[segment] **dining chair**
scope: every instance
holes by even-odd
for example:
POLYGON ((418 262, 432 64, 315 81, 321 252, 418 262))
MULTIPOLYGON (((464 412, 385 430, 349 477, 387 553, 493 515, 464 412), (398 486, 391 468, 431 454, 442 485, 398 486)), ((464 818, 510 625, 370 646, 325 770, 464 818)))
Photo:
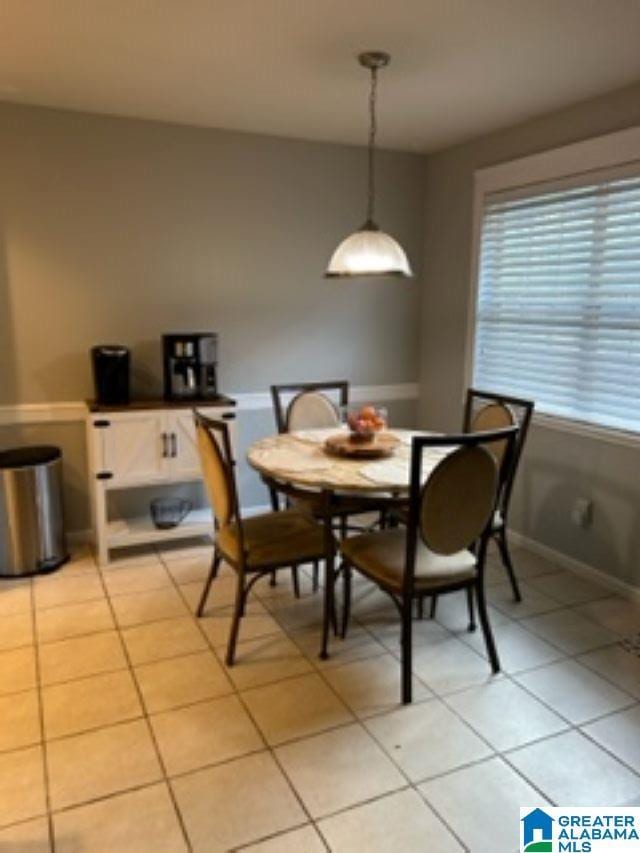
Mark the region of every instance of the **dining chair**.
MULTIPOLYGON (((349 382, 345 380, 328 380, 316 382, 303 382, 290 384, 272 385, 271 392, 277 429, 279 434, 309 429, 338 428, 341 423, 341 410, 349 404, 349 382)), ((336 505, 335 512, 341 536, 346 536, 349 529, 349 518, 371 512, 376 509, 370 500, 359 500, 355 497, 345 497, 336 505)), ((321 494, 315 495, 310 492, 307 497, 295 499, 306 506, 319 520, 324 512, 321 494)), ((280 504, 277 491, 271 486, 269 490, 272 507, 276 511, 280 504)), ((299 598, 299 582, 296 570, 293 577, 295 595, 299 598)), ((315 592, 318 588, 318 570, 314 568, 312 584, 315 592)), ((380 512, 380 522, 384 524, 384 513, 380 512)), ((363 530, 358 526, 353 529, 363 530)))
MULTIPOLYGON (((504 460, 505 442, 497 443, 490 448, 500 466, 501 480, 499 485, 497 506, 492 521, 491 537, 498 545, 503 565, 507 573, 513 592, 515 602, 523 600, 508 546, 507 535, 507 517, 513 484, 535 404, 531 401, 470 388, 466 392, 463 419, 463 432, 475 432, 506 427, 516 424, 519 428, 512 455, 508 465, 501 464, 504 460)), ((431 596, 430 617, 435 618, 437 607, 437 595, 431 596)), ((424 599, 418 601, 418 614, 422 619, 424 606, 424 599)), ((471 622, 474 617, 470 614, 471 622)))
MULTIPOLYGON (((349 384, 346 380, 271 385, 271 393, 277 429, 280 434, 298 430, 337 427, 341 424, 340 409, 348 404, 349 384), (333 392, 338 400, 338 404, 334 403, 328 395, 333 392)), ((269 491, 272 508, 276 512, 280 507, 280 498, 276 489, 270 486, 269 491)), ((300 588, 297 568, 292 568, 292 575, 295 598, 300 598, 300 588)), ((313 568, 312 588, 315 593, 319 586, 319 572, 317 566, 313 568)), ((302 505, 308 507, 313 513, 313 497, 308 501, 301 501, 302 505)), ((270 579, 273 586, 276 582, 275 573, 270 579)))
POLYGON ((350 608, 352 569, 356 569, 391 597, 399 612, 401 622, 402 702, 406 704, 412 701, 412 610, 414 601, 434 594, 440 595, 464 589, 472 601, 474 594, 492 672, 498 673, 500 665, 487 611, 484 581, 486 551, 498 498, 500 466, 491 448, 497 442, 505 442, 504 462, 510 458, 519 427, 513 425, 502 429, 456 435, 437 435, 414 437, 412 444, 407 526, 389 529, 344 539, 338 545, 342 560, 344 591, 342 635, 346 634, 350 608), (425 482, 423 475, 424 454, 433 448, 450 448, 450 452, 436 464, 425 482))
MULTIPOLYGON (((533 401, 481 390, 469 388, 466 394, 463 419, 463 432, 476 432, 515 424, 519 427, 509 464, 502 466, 502 474, 497 505, 492 524, 491 536, 498 546, 502 562, 510 581, 515 601, 520 602, 522 598, 516 574, 511 557, 507 537, 507 522, 511 496, 516 475, 535 406, 533 401)), ((491 448, 499 462, 505 450, 504 444, 491 448)))
POLYGON ((258 515, 243 519, 239 510, 231 444, 227 422, 209 419, 194 410, 197 443, 207 494, 213 511, 215 531, 213 560, 197 610, 197 616, 202 617, 213 583, 223 559, 235 570, 237 578, 236 598, 226 657, 227 666, 233 665, 241 619, 244 615, 247 596, 256 581, 282 568, 295 568, 304 563, 317 563, 326 554, 325 531, 310 516, 294 508, 258 515))

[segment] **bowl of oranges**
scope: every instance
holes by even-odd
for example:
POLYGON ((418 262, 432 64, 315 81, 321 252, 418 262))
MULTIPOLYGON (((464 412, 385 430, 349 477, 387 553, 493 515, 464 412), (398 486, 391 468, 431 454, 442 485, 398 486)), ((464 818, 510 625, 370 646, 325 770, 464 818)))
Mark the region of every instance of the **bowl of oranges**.
POLYGON ((347 414, 347 425, 349 429, 349 439, 354 443, 365 443, 375 441, 376 434, 387 428, 387 410, 382 408, 377 408, 372 405, 365 405, 358 410, 347 414))

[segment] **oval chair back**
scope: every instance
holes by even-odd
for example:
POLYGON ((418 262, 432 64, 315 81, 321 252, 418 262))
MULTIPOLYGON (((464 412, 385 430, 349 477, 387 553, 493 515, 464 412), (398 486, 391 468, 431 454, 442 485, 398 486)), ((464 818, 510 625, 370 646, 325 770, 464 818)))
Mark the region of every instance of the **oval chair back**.
POLYGON ((337 396, 339 406, 347 406, 349 383, 343 380, 271 386, 271 390, 277 427, 280 433, 309 429, 339 426, 340 422, 340 413, 338 407, 329 396, 330 392, 337 396), (291 394, 295 395, 287 404, 286 400, 291 394))
POLYGON ((474 432, 504 426, 508 416, 512 424, 518 424, 519 430, 508 458, 504 454, 504 445, 502 450, 500 495, 497 508, 505 522, 515 477, 528 432, 534 409, 534 401, 470 388, 467 391, 464 410, 463 427, 464 432, 474 432))
POLYGON ((404 596, 412 598, 415 593, 415 575, 416 553, 419 537, 433 553, 447 556, 466 550, 475 549, 478 556, 478 569, 482 572, 487 542, 498 497, 500 482, 499 465, 491 449, 498 442, 506 444, 505 456, 509 456, 518 432, 517 424, 502 429, 458 435, 424 436, 414 437, 412 442, 411 477, 404 580, 404 596), (450 447, 453 451, 439 462, 423 483, 423 464, 424 452, 433 447, 450 447))
POLYGON ((320 392, 313 391, 299 393, 291 402, 287 411, 286 426, 286 431, 291 432, 309 429, 317 429, 338 426, 340 422, 340 415, 338 409, 328 397, 320 392))
POLYGON ((487 525, 493 511, 499 475, 496 461, 489 450, 481 446, 470 446, 457 449, 443 459, 431 473, 422 491, 419 530, 425 545, 435 554, 452 555, 468 548, 478 540, 487 525))
MULTIPOLYGON (((472 418, 469 431, 474 433, 506 428, 512 426, 516 423, 515 415, 508 405, 496 402, 484 406, 476 411, 472 418)), ((489 445, 488 448, 495 458, 499 468, 503 467, 507 445, 506 441, 502 440, 489 445)))

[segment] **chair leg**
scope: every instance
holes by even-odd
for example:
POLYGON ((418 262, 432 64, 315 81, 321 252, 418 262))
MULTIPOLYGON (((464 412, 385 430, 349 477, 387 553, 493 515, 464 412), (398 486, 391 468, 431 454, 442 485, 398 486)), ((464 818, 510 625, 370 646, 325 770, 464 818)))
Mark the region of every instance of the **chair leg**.
POLYGON ((401 678, 402 704, 410 704, 412 701, 412 607, 413 603, 410 597, 402 604, 402 624, 401 647, 401 663, 402 669, 401 678))
POLYGON ((198 617, 202 617, 211 586, 217 575, 220 566, 221 558, 217 551, 214 551, 214 554, 211 566, 196 613, 198 617))
POLYGON ((275 489, 270 487, 269 489, 270 499, 272 511, 279 511, 280 507, 280 502, 278 493, 275 489))
POLYGON ((466 591, 467 595, 467 602, 469 622, 468 625, 468 631, 472 632, 476 630, 475 616, 474 609, 474 590, 473 586, 469 586, 466 591))
POLYGON ((346 637, 350 616, 352 592, 352 570, 349 563, 344 562, 342 567, 343 573, 343 609, 342 614, 341 637, 344 641, 346 637))
POLYGON ((430 618, 433 619, 435 618, 437 606, 437 602, 438 598, 437 595, 432 595, 431 598, 430 614, 430 618))
POLYGON ((490 624, 487 610, 484 586, 480 583, 476 588, 478 614, 484 637, 486 648, 493 673, 498 673, 500 670, 500 664, 495 642, 490 624))
POLYGON ((341 516, 339 521, 340 533, 340 539, 347 539, 348 527, 348 521, 347 516, 341 516))
POLYGON ((416 600, 416 617, 421 620, 424 618, 424 596, 419 596, 416 600))
POLYGON ((330 512, 326 514, 324 521, 325 556, 325 575, 323 621, 323 625, 320 657, 323 661, 329 658, 329 630, 331 625, 335 629, 336 624, 334 591, 335 581, 335 543, 330 512))
POLYGON ((496 533, 495 538, 499 548, 503 564, 507 572, 512 588, 515 602, 522 602, 522 597, 517 579, 511 558, 506 536, 506 528, 503 527, 496 533))
POLYGON ((300 593, 299 574, 297 565, 291 565, 293 589, 295 597, 298 599, 300 598, 300 593))
POLYGON ((313 592, 317 592, 319 588, 319 564, 317 560, 313 562, 312 587, 313 592))
POLYGON ((226 656, 226 663, 229 667, 234 665, 236 647, 241 619, 244 613, 246 593, 243 580, 239 575, 233 619, 231 628, 229 638, 226 656))
POLYGON ((270 581, 270 585, 271 587, 275 587, 277 585, 276 572, 277 571, 273 571, 271 574, 270 581))

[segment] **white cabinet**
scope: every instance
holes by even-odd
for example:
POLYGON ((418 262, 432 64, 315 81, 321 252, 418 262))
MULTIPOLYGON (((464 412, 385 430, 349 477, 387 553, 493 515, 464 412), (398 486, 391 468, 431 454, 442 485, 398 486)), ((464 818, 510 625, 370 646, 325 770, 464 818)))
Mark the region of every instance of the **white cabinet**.
MULTIPOLYGON (((201 479, 201 469, 197 450, 192 408, 158 402, 157 407, 139 403, 114 409, 90 407, 87 419, 87 438, 93 515, 94 537, 100 564, 108 562, 110 548, 202 535, 211 532, 211 514, 206 510, 195 510, 177 527, 166 531, 154 528, 149 515, 109 521, 109 492, 148 486, 193 482, 201 479)), ((198 411, 211 418, 227 420, 233 446, 235 446, 235 410, 233 401, 225 399, 220 405, 197 405, 198 411)))

